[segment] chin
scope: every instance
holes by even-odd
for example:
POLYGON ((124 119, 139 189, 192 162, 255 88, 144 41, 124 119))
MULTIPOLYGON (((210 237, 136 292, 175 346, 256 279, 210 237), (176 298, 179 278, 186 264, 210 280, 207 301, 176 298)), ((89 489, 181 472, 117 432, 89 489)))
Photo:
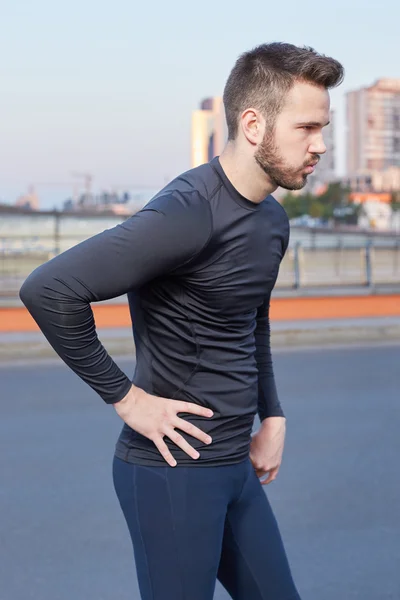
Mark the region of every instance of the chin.
POLYGON ((290 191, 296 191, 301 189, 305 186, 307 182, 307 178, 302 176, 301 180, 299 180, 288 182, 279 182, 278 185, 280 187, 286 189, 290 191))

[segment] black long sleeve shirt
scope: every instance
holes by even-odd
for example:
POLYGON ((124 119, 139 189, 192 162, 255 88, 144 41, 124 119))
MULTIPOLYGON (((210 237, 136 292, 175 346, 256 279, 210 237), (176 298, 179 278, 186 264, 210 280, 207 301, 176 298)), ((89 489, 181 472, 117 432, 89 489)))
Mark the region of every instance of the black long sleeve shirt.
MULTIPOLYGON (((248 455, 254 417, 257 411, 262 421, 266 417, 283 415, 276 390, 270 350, 269 301, 289 239, 289 223, 284 210, 271 195, 258 204, 249 201, 234 188, 216 157, 211 162, 184 173, 159 192, 144 208, 124 222, 82 242, 35 269, 25 281, 20 291, 20 297, 51 345, 66 364, 107 403, 116 403, 128 393, 132 382, 113 360, 99 340, 96 332, 91 303, 127 294, 136 349, 136 365, 133 383, 149 393, 167 398, 194 402, 213 409, 214 415, 211 419, 188 414, 182 416, 211 435, 213 442, 208 446, 184 433, 180 432, 201 454, 196 462, 169 440, 164 438, 179 465, 219 465, 237 463, 248 455)), ((116 446, 115 454, 126 461, 147 465, 165 464, 154 443, 124 424, 116 446)))

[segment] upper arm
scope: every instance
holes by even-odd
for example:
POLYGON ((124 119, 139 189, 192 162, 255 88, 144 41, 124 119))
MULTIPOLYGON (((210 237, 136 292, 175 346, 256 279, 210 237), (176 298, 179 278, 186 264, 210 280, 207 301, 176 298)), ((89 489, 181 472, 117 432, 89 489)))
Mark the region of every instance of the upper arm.
POLYGON ((289 243, 290 239, 290 223, 286 212, 283 207, 282 207, 284 214, 284 222, 283 241, 283 245, 282 260, 285 255, 288 248, 289 243))
POLYGON ((196 192, 185 195, 175 193, 156 198, 137 213, 124 222, 102 232, 78 244, 36 269, 27 280, 21 289, 22 295, 27 291, 34 292, 37 286, 46 286, 50 280, 62 283, 64 288, 73 290, 74 294, 87 301, 104 300, 121 295, 175 269, 191 259, 206 245, 211 233, 211 221, 209 203, 196 192))
POLYGON ((261 324, 259 323, 266 320, 265 319, 269 320, 269 314, 270 302, 271 294, 268 294, 265 298, 262 304, 258 307, 256 317, 257 325, 261 324))

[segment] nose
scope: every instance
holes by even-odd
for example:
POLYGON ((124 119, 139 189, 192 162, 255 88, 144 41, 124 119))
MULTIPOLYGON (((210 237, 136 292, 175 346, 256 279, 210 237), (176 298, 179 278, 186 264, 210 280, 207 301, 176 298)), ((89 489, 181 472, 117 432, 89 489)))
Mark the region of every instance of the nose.
POLYGON ((312 154, 325 154, 327 149, 324 141, 322 133, 320 133, 313 139, 309 148, 309 152, 312 154))

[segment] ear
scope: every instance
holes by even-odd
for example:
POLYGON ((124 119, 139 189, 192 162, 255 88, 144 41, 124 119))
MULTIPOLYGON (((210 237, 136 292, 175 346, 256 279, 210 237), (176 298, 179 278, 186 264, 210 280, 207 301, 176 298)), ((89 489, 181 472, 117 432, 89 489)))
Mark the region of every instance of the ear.
POLYGON ((259 111, 253 108, 245 109, 240 118, 240 122, 243 133, 248 142, 249 142, 253 145, 257 145, 262 142, 265 126, 265 121, 259 111))

